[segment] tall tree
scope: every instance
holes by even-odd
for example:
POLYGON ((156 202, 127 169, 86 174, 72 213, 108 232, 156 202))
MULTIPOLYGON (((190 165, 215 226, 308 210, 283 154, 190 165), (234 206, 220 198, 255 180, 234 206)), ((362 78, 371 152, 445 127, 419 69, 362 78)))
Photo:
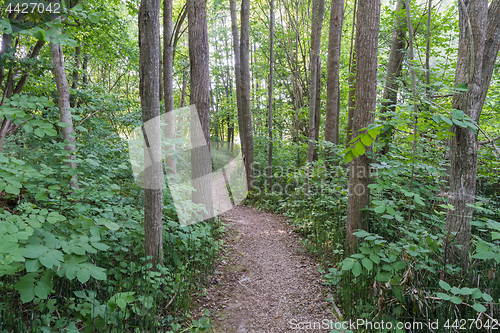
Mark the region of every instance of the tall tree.
MULTIPOLYGON (((79 75, 80 63, 80 53, 81 49, 78 45, 75 49, 75 63, 72 76, 72 89, 75 90, 78 88, 79 75)), ((74 94, 70 96, 70 106, 73 108, 75 106, 76 96, 75 94, 74 94)))
MULTIPOLYGON (((76 158, 73 154, 76 150, 76 140, 74 136, 73 126, 70 108, 70 101, 69 86, 65 72, 63 51, 62 49, 62 45, 51 42, 50 44, 51 48, 52 62, 57 89, 60 118, 61 122, 70 125, 62 128, 63 140, 70 142, 64 147, 68 152, 68 164, 71 168, 75 168, 76 164, 72 161, 76 158)), ((74 188, 78 188, 78 182, 76 176, 73 176, 70 181, 70 185, 74 188)))
POLYGON ((213 215, 212 186, 211 176, 212 168, 210 153, 210 88, 209 65, 209 53, 206 0, 189 0, 188 5, 188 24, 189 46, 190 70, 191 97, 190 102, 196 109, 197 113, 191 115, 191 119, 197 115, 201 124, 202 133, 197 133, 192 125, 191 136, 192 145, 197 148, 192 150, 191 159, 192 184, 195 190, 192 195, 194 203, 205 205, 206 211, 202 214, 205 220, 213 215))
POLYGON ((272 170, 273 148, 273 99, 274 77, 274 30, 275 26, 274 9, 274 0, 270 0, 270 34, 269 32, 270 45, 269 63, 270 69, 269 73, 268 96, 268 134, 269 138, 268 157, 267 180, 267 186, 269 191, 273 190, 272 189, 272 170))
POLYGON ((349 76, 348 80, 349 84, 348 93, 348 118, 346 136, 346 145, 349 146, 352 135, 352 125, 354 114, 356 91, 355 81, 356 79, 356 58, 355 43, 356 21, 358 11, 357 10, 357 0, 354 0, 353 11, 352 25, 351 32, 350 51, 349 66, 349 76))
MULTIPOLYGON (((477 123, 479 120, 500 45, 500 0, 493 0, 488 8, 488 0, 459 0, 459 45, 455 78, 455 85, 467 83, 468 91, 453 94, 452 109, 461 111, 477 123)), ((451 248, 451 253, 449 257, 454 263, 467 262, 471 236, 471 225, 473 209, 470 205, 474 203, 475 197, 477 174, 477 158, 478 150, 477 135, 469 127, 465 128, 455 125, 450 129, 454 135, 449 141, 450 151, 450 203, 455 208, 447 213, 446 230, 456 233, 455 239, 458 246, 451 248)))
MULTIPOLYGON (((356 101, 353 120, 353 128, 352 135, 356 137, 359 130, 366 127, 374 121, 374 113, 376 106, 377 80, 377 59, 380 13, 380 0, 365 0, 359 2, 358 15, 358 23, 356 35, 356 101)), ((346 243, 348 247, 347 252, 353 253, 357 246, 356 238, 353 234, 357 228, 367 230, 368 211, 370 192, 368 187, 370 179, 370 161, 366 153, 353 159, 350 165, 350 171, 348 189, 348 202, 346 226, 346 243)))
POLYGON ((328 70, 327 83, 326 113, 325 124, 325 140, 331 142, 337 146, 339 142, 339 123, 340 101, 340 84, 339 80, 341 47, 342 33, 344 0, 332 0, 331 2, 328 51, 328 62, 327 66, 328 70))
MULTIPOLYGON (((165 126, 164 130, 166 139, 175 139, 175 119, 174 106, 173 83, 173 45, 172 12, 173 0, 163 0, 163 31, 164 35, 163 66, 163 83, 165 114, 165 126)), ((172 155, 167 152, 165 159, 165 165, 168 173, 175 174, 176 172, 176 163, 172 155)), ((172 150, 176 148, 172 145, 167 147, 168 150, 172 150)))
MULTIPOLYGON (((392 35, 391 49, 390 50, 386 79, 381 110, 383 120, 389 119, 387 118, 386 113, 391 112, 395 112, 397 100, 399 85, 398 79, 401 75, 401 71, 403 60, 405 53, 405 39, 406 37, 404 20, 400 14, 401 10, 405 8, 404 1, 398 0, 396 4, 395 13, 395 17, 392 35)), ((386 126, 380 135, 380 139, 384 144, 382 151, 383 154, 387 154, 389 150, 389 143, 391 138, 392 126, 386 126)))
POLYGON ((320 64, 320 59, 321 35, 322 25, 325 9, 324 0, 313 0, 312 7, 311 39, 310 68, 310 80, 309 117, 308 145, 306 161, 309 163, 313 161, 314 153, 314 145, 316 129, 316 115, 317 111, 316 109, 317 103, 316 103, 318 92, 317 88, 318 86, 318 75, 321 71, 320 64))
POLYGON ((162 191, 163 179, 161 149, 160 109, 159 86, 160 72, 159 68, 160 50, 160 25, 159 21, 160 9, 160 0, 141 0, 138 17, 139 32, 140 68, 140 92, 143 128, 145 143, 145 160, 150 162, 144 171, 144 208, 145 218, 144 222, 145 236, 145 256, 149 257, 154 269, 163 262, 162 219, 162 191))
POLYGON ((251 108, 251 91, 249 54, 250 38, 250 0, 242 0, 241 9, 241 33, 240 48, 241 96, 241 121, 239 118, 240 134, 243 134, 242 142, 242 146, 245 146, 244 153, 245 154, 244 159, 246 170, 248 189, 250 192, 254 185, 254 153, 253 132, 253 128, 251 108), (244 129, 242 133, 242 128, 244 129))

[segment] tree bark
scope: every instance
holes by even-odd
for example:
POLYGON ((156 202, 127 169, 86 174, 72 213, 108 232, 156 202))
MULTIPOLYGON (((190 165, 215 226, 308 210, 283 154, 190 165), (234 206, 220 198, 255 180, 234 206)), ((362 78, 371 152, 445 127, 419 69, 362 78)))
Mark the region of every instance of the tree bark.
POLYGON ((245 148, 244 150, 245 154, 244 159, 245 164, 248 190, 251 191, 254 186, 254 154, 253 129, 251 107, 250 73, 249 61, 250 16, 250 0, 242 0, 241 11, 241 29, 240 52, 241 92, 241 114, 242 118, 240 123, 240 133, 242 128, 244 127, 242 144, 245 148))
MULTIPOLYGON (((385 121, 389 118, 385 114, 389 112, 395 112, 399 86, 398 79, 401 75, 401 71, 403 60, 405 53, 405 40, 406 36, 404 19, 400 18, 399 13, 401 9, 405 8, 404 2, 400 1, 397 1, 395 11, 395 15, 396 15, 394 23, 391 46, 383 98, 381 110, 381 119, 385 121)), ((385 155, 389 150, 389 145, 391 138, 392 127, 387 125, 380 135, 380 140, 385 144, 381 152, 385 155)))
POLYGON ((339 79, 340 67, 341 43, 342 37, 343 15, 344 0, 332 0, 331 5, 330 17, 329 36, 327 73, 327 88, 325 126, 325 140, 331 142, 335 145, 339 145, 339 124, 340 102, 340 83, 339 79))
POLYGON ((274 0, 270 0, 270 31, 269 35, 270 43, 270 54, 269 63, 270 69, 269 73, 268 96, 268 134, 269 138, 268 157, 267 179, 267 183, 268 191, 272 191, 272 171, 273 149, 273 104, 274 72, 274 29, 275 25, 274 10, 274 0))
MULTIPOLYGON (((76 141, 73 135, 74 132, 70 109, 70 102, 69 85, 66 76, 64 64, 64 59, 62 47, 61 45, 57 45, 51 42, 50 44, 51 48, 52 62, 57 89, 60 118, 61 122, 70 125, 67 127, 62 127, 63 139, 69 143, 64 147, 68 152, 68 165, 72 168, 76 168, 76 164, 71 161, 75 159, 75 157, 72 153, 76 151, 76 141)), ((76 176, 73 176, 70 181, 70 185, 74 188, 78 188, 78 181, 76 176)))
MULTIPOLYGON (((175 139, 175 115, 174 111, 173 78, 173 48, 172 41, 173 37, 172 22, 172 12, 173 0, 163 0, 163 31, 164 35, 163 66, 163 78, 164 82, 163 86, 164 92, 164 96, 165 116, 164 120, 166 124, 164 128, 165 136, 168 139, 175 139)), ((174 174, 176 173, 176 162, 171 154, 167 153, 165 157, 165 165, 167 173, 174 174)), ((174 150, 176 146, 172 145, 167 146, 167 150, 174 150)))
POLYGON ((212 180, 211 176, 212 168, 210 153, 210 96, 209 55, 208 32, 207 23, 206 0, 190 0, 188 3, 188 27, 189 41, 190 75, 191 95, 190 104, 197 109, 195 113, 192 108, 191 117, 192 123, 196 115, 199 119, 203 133, 199 133, 191 126, 191 136, 192 146, 197 148, 192 150, 191 157, 192 184, 195 190, 192 195, 194 203, 204 205, 207 211, 203 213, 203 220, 213 217, 212 185, 212 180))
MULTIPOLYGON (((356 36, 356 55, 357 59, 356 78, 356 101, 354 113, 352 136, 356 136, 359 130, 366 127, 374 121, 374 113, 376 106, 377 80, 377 59, 380 13, 380 0, 364 0, 359 3, 358 16, 358 24, 356 36)), ((369 205, 370 191, 368 187, 370 180, 370 161, 366 153, 354 159, 350 165, 349 188, 346 228, 346 253, 355 253, 357 246, 357 240, 353 233, 359 228, 367 231, 368 213, 367 209, 369 205)))
MULTIPOLYGON (((75 67, 73 71, 72 78, 72 87, 70 87, 74 90, 76 90, 78 86, 79 76, 78 69, 79 71, 80 65, 80 46, 75 47, 75 67)), ((70 95, 70 105, 73 109, 76 103, 76 96, 77 95, 74 94, 70 95)))
POLYGON ((355 104, 356 96, 356 89, 355 85, 356 77, 356 62, 355 39, 356 24, 357 12, 357 0, 354 0, 354 3, 351 36, 350 51, 349 72, 349 76, 348 80, 349 84, 348 95, 348 120, 346 134, 346 146, 349 147, 352 134, 353 121, 355 104))
MULTIPOLYGON (((469 128, 463 128, 455 125, 450 129, 454 136, 449 140, 450 152, 450 203, 455 209, 448 211, 446 226, 447 232, 456 232, 456 236, 451 236, 461 248, 454 246, 450 248, 451 253, 446 256, 454 263, 467 263, 471 234, 471 224, 473 209, 467 205, 474 204, 477 173, 477 135, 469 128)), ((455 86, 462 83, 467 83, 468 92, 455 93, 452 102, 452 109, 461 110, 473 120, 478 121, 483 103, 481 100, 483 88, 487 91, 488 87, 483 87, 483 59, 484 61, 488 19, 488 0, 459 0, 459 25, 460 29, 458 54, 455 78, 455 86)))
POLYGON ((145 255, 152 264, 152 270, 156 269, 158 264, 163 265, 162 215, 162 193, 163 179, 161 149, 160 107, 159 88, 159 60, 160 56, 159 29, 160 0, 141 0, 138 19, 139 29, 140 72, 140 91, 143 128, 145 143, 145 160, 150 162, 144 173, 144 208, 145 218, 144 222, 145 236, 145 255))
POLYGON ((316 123, 316 107, 317 91, 318 79, 317 81, 318 74, 321 70, 320 67, 319 56, 321 44, 321 34, 323 18, 325 9, 324 6, 324 0, 313 0, 312 8, 311 39, 310 70, 310 79, 309 112, 308 146, 306 160, 310 164, 313 160, 314 154, 316 123))

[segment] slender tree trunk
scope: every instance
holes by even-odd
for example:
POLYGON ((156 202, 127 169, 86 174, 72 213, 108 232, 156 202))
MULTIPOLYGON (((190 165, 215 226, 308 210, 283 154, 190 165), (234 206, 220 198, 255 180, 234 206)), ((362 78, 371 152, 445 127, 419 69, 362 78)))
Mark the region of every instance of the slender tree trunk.
MULTIPOLYGON (((70 109, 70 100, 69 87, 65 72, 63 51, 61 45, 57 45, 53 43, 50 43, 54 73, 57 89, 60 118, 61 122, 68 124, 68 127, 62 127, 63 139, 69 142, 65 147, 68 152, 68 165, 72 168, 76 168, 76 164, 71 161, 75 159, 75 157, 72 153, 76 151, 76 139, 75 141, 73 126, 70 109)), ((75 175, 70 179, 70 185, 74 188, 78 188, 78 181, 75 175)))
MULTIPOLYGON (((356 55, 357 59, 356 78, 356 101, 354 114, 352 135, 356 137, 359 130, 366 127, 374 121, 374 113, 376 106, 377 80, 377 59, 380 13, 380 0, 364 0, 359 3, 358 22, 356 37, 356 55)), ((357 228, 367 230, 368 224, 368 210, 370 194, 368 186, 370 181, 370 162, 367 153, 353 159, 350 166, 349 189, 346 228, 346 253, 355 253, 357 246, 356 238, 353 234, 357 228)))
POLYGON ((341 43, 342 37, 343 15, 344 0, 332 0, 331 4, 330 19, 329 36, 327 72, 327 87, 326 108, 325 131, 325 140, 331 142, 335 145, 339 145, 339 124, 340 102, 340 83, 339 79, 340 67, 341 43))
MULTIPOLYGON (((389 118, 385 115, 389 112, 395 112, 399 87, 398 80, 401 75, 401 71, 403 60, 405 53, 405 40, 406 36, 405 29, 405 21, 398 15, 401 9, 405 8, 404 1, 397 0, 395 12, 396 15, 394 23, 387 73, 381 110, 382 115, 381 116, 382 120, 386 120, 389 118)), ((392 126, 386 126, 380 135, 380 139, 384 144, 382 151, 384 155, 388 153, 389 149, 389 145, 391 138, 392 126)))
MULTIPOLYGON (((164 92, 164 96, 165 114, 164 119, 165 125, 164 130, 164 134, 167 139, 175 139, 175 119, 174 106, 173 83, 173 49, 172 40, 173 36, 172 23, 172 12, 173 0, 163 0, 163 31, 164 35, 163 66, 163 78, 164 82, 163 86, 164 92)), ((176 173, 176 162, 173 157, 167 152, 165 159, 165 165, 167 173, 174 174, 176 173)), ((166 146, 167 150, 172 150, 176 149, 174 145, 166 146)))
POLYGON ((89 57, 88 53, 85 53, 82 67, 83 73, 84 71, 83 78, 83 84, 84 88, 87 88, 88 86, 88 71, 87 73, 88 67, 88 63, 89 57))
POLYGON ((430 58, 431 42, 430 44, 431 36, 431 30, 432 8, 432 0, 428 0, 427 26, 426 50, 425 69, 426 70, 425 74, 426 90, 426 94, 429 95, 430 89, 430 58))
POLYGON ((157 264, 163 265, 162 215, 162 191, 163 181, 161 143, 159 83, 160 33, 159 17, 160 13, 160 0, 141 0, 138 21, 139 26, 140 74, 140 91, 143 127, 145 143, 145 159, 151 165, 144 170, 144 207, 145 219, 144 223, 145 235, 145 255, 152 264, 153 271, 157 268, 157 264))
POLYGON ((321 71, 320 66, 319 56, 321 44, 321 34, 323 18, 325 9, 324 6, 324 0, 313 0, 312 8, 311 41, 310 68, 310 76, 311 82, 310 87, 309 110, 309 126, 308 137, 307 162, 310 163, 313 161, 314 151, 314 146, 316 126, 316 111, 317 87, 318 82, 317 77, 319 72, 321 71))
MULTIPOLYGON (((468 262, 468 256, 471 234, 471 225, 473 209, 467 205, 474 204, 477 173, 477 135, 469 128, 464 128, 454 125, 450 131, 455 134, 450 140, 450 203, 455 208, 447 212, 446 231, 457 233, 454 241, 461 247, 451 247, 451 253, 447 256, 454 263, 468 262)), ((455 85, 466 83, 469 91, 454 94, 452 102, 452 109, 461 110, 473 120, 478 121, 482 106, 481 97, 481 90, 488 88, 482 86, 483 66, 485 51, 486 33, 488 18, 488 0, 459 0, 459 25, 460 29, 458 54, 455 79, 455 85)))
POLYGON ((350 51, 349 72, 349 76, 348 80, 349 84, 348 97, 348 118, 346 140, 346 146, 350 146, 349 142, 350 142, 352 135, 354 113, 355 109, 356 93, 356 58, 355 37, 356 29, 357 7, 357 0, 354 0, 353 14, 351 36, 350 51))
MULTIPOLYGON (((73 71, 72 78, 72 89, 75 90, 78 88, 79 75, 80 63, 80 50, 82 49, 78 45, 75 49, 75 67, 73 71)), ((74 94, 70 95, 70 105, 73 109, 76 103, 76 96, 77 95, 74 94)))
MULTIPOLYGON (((316 89, 315 112, 315 120, 314 139, 316 143, 319 139, 319 132, 321 120, 321 64, 321 59, 322 58, 318 57, 318 70, 316 78, 316 89)), ((317 161, 318 159, 318 151, 315 147, 313 153, 313 161, 317 161)))
POLYGON ((269 36, 270 40, 270 56, 269 60, 270 68, 269 74, 268 95, 268 134, 269 138, 268 157, 267 179, 267 183, 268 191, 272 191, 272 171, 273 149, 273 104, 274 72, 274 30, 275 26, 274 7, 274 0, 270 0, 270 32, 269 36))
POLYGON ((186 67, 183 67, 183 72, 182 76, 183 80, 181 91, 181 95, 180 106, 181 108, 185 107, 186 103, 186 94, 188 82, 187 73, 188 66, 184 66, 186 67))
POLYGON ((191 106, 196 108, 196 112, 191 111, 191 121, 197 115, 201 123, 202 133, 198 133, 194 130, 191 131, 191 141, 193 147, 197 147, 196 151, 192 149, 191 160, 192 183, 195 190, 192 195, 194 203, 204 205, 207 211, 203 213, 203 219, 207 219, 213 216, 212 183, 211 173, 212 167, 210 153, 210 97, 209 56, 208 31, 207 23, 206 0, 190 0, 188 3, 188 25, 190 66, 191 106))
POLYGON ((236 0, 230 0, 231 25, 232 31, 233 44, 234 54, 234 62, 235 82, 237 102, 238 125, 239 131, 241 144, 242 154, 246 156, 246 148, 244 143, 245 133, 245 126, 243 126, 243 117, 241 112, 242 108, 241 103, 241 88, 240 49, 240 45, 239 36, 237 15, 236 0))
POLYGON ((241 143, 245 146, 245 154, 244 161, 245 161, 248 190, 251 191, 254 185, 254 155, 253 130, 251 106, 250 76, 249 57, 250 20, 250 0, 242 0, 241 11, 241 29, 240 52, 241 91, 241 108, 242 123, 239 124, 244 128, 244 142, 241 143))

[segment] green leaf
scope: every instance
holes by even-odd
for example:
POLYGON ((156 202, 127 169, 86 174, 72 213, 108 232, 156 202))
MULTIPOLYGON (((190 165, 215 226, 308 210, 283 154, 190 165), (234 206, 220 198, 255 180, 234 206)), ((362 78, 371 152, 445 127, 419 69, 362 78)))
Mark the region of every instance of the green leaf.
POLYGON ((378 206, 373 210, 377 213, 384 213, 386 208, 386 206, 385 205, 382 205, 378 206))
POLYGON ((86 283, 90 278, 90 273, 88 269, 84 268, 85 269, 80 269, 77 273, 77 279, 82 283, 86 283))
POLYGON ((27 303, 32 301, 33 300, 35 295, 34 293, 34 289, 35 288, 31 287, 27 289, 26 289, 22 292, 21 293, 21 299, 23 303, 27 303))
POLYGON ((391 273, 387 272, 380 272, 375 276, 375 280, 379 281, 380 282, 388 282, 390 279, 392 275, 391 273))
POLYGON ((88 268, 88 269, 91 275, 97 280, 106 280, 106 276, 107 277, 104 269, 99 267, 93 266, 89 267, 88 268))
POLYGON ((24 255, 22 255, 26 258, 30 258, 33 259, 38 258, 46 253, 50 250, 48 247, 41 245, 31 245, 31 244, 26 246, 26 251, 24 255))
POLYGON ((370 258, 375 264, 379 264, 380 262, 380 257, 377 255, 373 253, 371 254, 370 254, 369 258, 370 256, 370 258))
POLYGON ((439 286, 445 290, 448 291, 452 288, 451 287, 449 284, 442 280, 439 281, 439 286))
POLYGON ((452 126, 453 124, 452 120, 444 116, 441 116, 441 120, 442 120, 448 124, 448 125, 452 126))
POLYGON ((456 119, 452 119, 453 123, 463 128, 466 128, 467 126, 466 124, 461 121, 456 119))
POLYGON ((20 191, 20 188, 12 184, 8 184, 5 188, 5 192, 10 194, 19 195, 20 191))
POLYGON ((95 24, 98 23, 102 15, 102 13, 98 12, 96 13, 90 13, 88 17, 90 21, 90 22, 95 24))
POLYGON ((30 260, 26 260, 25 265, 26 271, 29 272, 34 272, 38 270, 41 266, 41 265, 38 259, 34 259, 30 260))
POLYGON ((49 292, 50 294, 51 288, 51 287, 43 282, 41 281, 39 281, 37 285, 34 289, 34 295, 42 299, 47 299, 49 292))
POLYGON ((468 91, 468 84, 466 83, 461 83, 456 86, 455 85, 455 90, 460 91, 468 91))
POLYGON ((479 303, 475 303, 472 308, 478 312, 485 312, 487 310, 485 306, 479 303))
POLYGON ((360 156, 366 153, 364 152, 366 151, 364 146, 361 142, 357 142, 355 146, 355 150, 360 156))
POLYGON ((393 207, 388 205, 386 207, 387 213, 394 216, 395 215, 395 211, 393 207))
POLYGON ((120 227, 119 225, 113 222, 106 222, 104 225, 110 230, 111 230, 115 231, 119 229, 120 227))
POLYGON ((362 269, 361 265, 358 260, 354 265, 352 269, 352 272, 355 277, 357 277, 362 273, 362 269))
POLYGON ((361 142, 366 146, 370 146, 372 143, 372 139, 370 135, 366 134, 361 137, 361 142))
POLYGON ((493 299, 489 294, 485 293, 484 294, 483 292, 482 297, 486 302, 490 302, 494 300, 493 299))
POLYGON ((63 261, 63 257, 62 253, 58 250, 52 250, 37 259, 46 267, 50 269, 54 266, 60 266, 60 261, 63 261))
POLYGON ((439 124, 441 121, 441 116, 437 115, 432 115, 431 117, 435 122, 439 124))
POLYGON ((370 259, 366 258, 364 258, 363 260, 362 258, 362 263, 365 268, 369 271, 371 271, 373 268, 373 263, 370 259))
POLYGON ((437 293, 436 296, 446 301, 450 300, 451 297, 447 294, 441 293, 437 293))
POLYGON ((400 270, 406 267, 406 262, 402 261, 399 261, 392 264, 392 266, 393 266, 395 270, 400 270))
POLYGON ((456 296, 451 296, 450 299, 450 301, 456 304, 457 304, 457 305, 462 303, 462 299, 456 296))
POLYGON ((123 309, 124 308, 125 308, 127 303, 126 303, 124 299, 120 298, 116 300, 116 305, 119 307, 123 309))
POLYGON ((353 266, 356 261, 352 259, 348 258, 343 261, 342 270, 346 271, 352 269, 353 266))
POLYGON ((464 118, 464 112, 460 110, 455 110, 453 111, 452 112, 452 117, 456 119, 459 119, 460 120, 464 118))
POLYGON ((474 288, 472 291, 471 297, 472 296, 474 298, 480 298, 482 297, 482 293, 479 288, 474 288))
POLYGON ((348 152, 344 155, 344 160, 346 163, 350 163, 354 158, 353 153, 350 151, 348 152))
POLYGON ((35 200, 39 201, 44 200, 48 197, 48 193, 42 190, 40 191, 38 191, 35 196, 35 200))

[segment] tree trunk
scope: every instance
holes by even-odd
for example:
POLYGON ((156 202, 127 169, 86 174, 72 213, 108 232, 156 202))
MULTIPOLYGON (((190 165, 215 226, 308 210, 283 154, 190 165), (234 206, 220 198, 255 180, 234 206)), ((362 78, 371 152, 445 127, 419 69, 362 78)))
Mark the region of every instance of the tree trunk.
MULTIPOLYGON (((358 24, 356 36, 356 101, 354 113, 352 136, 356 136, 359 130, 366 127, 373 122, 376 105, 377 81, 377 57, 380 15, 380 0, 364 0, 359 3, 358 16, 358 24)), ((366 153, 354 159, 350 165, 349 188, 346 228, 346 254, 355 253, 357 246, 357 240, 353 234, 358 228, 367 230, 369 198, 370 194, 368 186, 370 181, 370 161, 366 153)))
POLYGON ((209 55, 208 32, 207 23, 206 0, 190 0, 188 3, 188 22, 189 44, 191 97, 190 102, 192 106, 191 117, 192 125, 194 118, 198 117, 201 124, 202 133, 199 133, 191 126, 191 141, 192 145, 197 150, 192 149, 191 158, 192 184, 195 190, 192 195, 194 203, 204 205, 207 211, 203 213, 203 220, 213 217, 212 184, 212 180, 211 176, 212 168, 210 153, 210 98, 209 55), (192 109, 195 108, 197 112, 192 109))
POLYGON ((320 71, 320 67, 319 56, 321 44, 321 34, 323 18, 325 9, 324 6, 324 0, 313 0, 312 8, 311 29, 311 43, 310 66, 310 71, 311 75, 310 78, 309 113, 308 147, 306 160, 309 164, 313 161, 315 141, 316 121, 316 110, 317 88, 318 82, 317 78, 320 71))
POLYGON ((138 21, 139 26, 140 74, 140 92, 143 128, 145 143, 145 161, 150 162, 144 173, 144 207, 145 219, 144 223, 145 235, 145 255, 152 264, 152 270, 156 269, 158 264, 163 265, 162 215, 162 194, 163 180, 161 146, 161 139, 159 93, 159 70, 160 46, 159 39, 160 33, 159 24, 160 0, 141 0, 138 21))
MULTIPOLYGON (((454 263, 468 262, 468 256, 471 234, 471 224, 473 209, 467 205, 474 204, 477 173, 477 135, 469 128, 464 128, 454 125, 450 131, 455 134, 450 140, 450 203, 455 208, 447 212, 446 231, 457 233, 456 237, 452 236, 460 247, 451 247, 451 253, 446 256, 454 263)), ((482 86, 483 65, 488 17, 488 0, 459 0, 459 25, 460 29, 458 54, 455 79, 455 85, 466 83, 469 91, 454 94, 452 102, 452 109, 461 110, 473 120, 478 121, 482 106, 481 97, 481 90, 488 88, 482 86)))
POLYGON ((87 74, 89 56, 87 52, 86 54, 85 52, 84 57, 82 69, 84 73, 83 76, 83 84, 84 88, 87 88, 88 86, 88 72, 87 74))
POLYGON ((243 127, 244 140, 242 140, 242 145, 245 146, 245 155, 244 160, 246 168, 246 174, 247 178, 248 190, 251 191, 254 185, 254 156, 253 129, 251 107, 250 74, 249 59, 249 54, 250 20, 249 16, 250 12, 250 0, 242 0, 241 11, 241 29, 240 52, 241 89, 241 111, 242 121, 240 129, 243 127))
MULTIPOLYGON (((64 147, 68 152, 68 165, 72 168, 76 168, 76 164, 71 161, 75 159, 75 157, 72 153, 76 151, 76 141, 73 135, 74 132, 70 109, 70 100, 69 87, 65 72, 63 51, 61 45, 57 45, 53 43, 50 43, 51 49, 53 69, 57 88, 60 118, 61 122, 70 125, 67 127, 62 127, 63 139, 69 143, 64 147)), ((78 188, 78 181, 75 175, 70 179, 70 185, 74 188, 78 188)))
POLYGON ((354 0, 354 3, 351 36, 350 51, 349 72, 349 76, 348 80, 349 84, 348 95, 348 120, 346 133, 346 146, 349 147, 352 135, 354 111, 355 106, 356 92, 356 81, 356 51, 354 46, 355 42, 356 23, 357 13, 357 0, 354 0))
POLYGON ((340 101, 340 84, 339 80, 341 47, 343 19, 343 12, 344 0, 332 0, 331 5, 330 17, 329 36, 327 73, 327 88, 326 107, 325 130, 325 140, 331 142, 335 145, 339 145, 339 123, 340 101))
MULTIPOLYGON (((384 115, 389 112, 395 112, 399 86, 398 79, 401 75, 401 71, 403 60, 405 53, 405 40, 406 36, 405 29, 405 22, 398 14, 401 9, 405 8, 404 2, 400 1, 397 1, 395 11, 396 15, 393 29, 391 46, 383 98, 381 110, 382 115, 381 116, 382 120, 387 120, 388 116, 384 115)), ((389 149, 389 145, 391 138, 392 126, 386 126, 380 135, 380 139, 384 144, 382 151, 384 155, 388 153, 389 149)))
POLYGON ((232 33, 233 44, 234 54, 234 62, 235 82, 237 103, 238 125, 240 137, 241 144, 242 154, 246 156, 246 148, 244 144, 245 133, 245 126, 243 125, 243 121, 241 101, 241 85, 240 46, 238 26, 237 15, 236 0, 230 0, 231 25, 232 33))
POLYGON ((274 28, 275 24, 274 11, 274 0, 270 0, 270 32, 269 36, 270 40, 270 54, 269 63, 270 69, 269 73, 268 96, 268 134, 269 138, 268 157, 267 179, 267 183, 268 191, 272 191, 272 170, 273 148, 273 104, 274 62, 274 28))
MULTIPOLYGON (((163 62, 163 81, 165 114, 164 119, 165 125, 164 130, 164 134, 167 139, 175 139, 175 119, 174 106, 173 83, 173 53, 172 36, 173 32, 172 27, 172 0, 163 0, 163 25, 164 39, 163 62)), ((165 165, 167 173, 174 174, 176 173, 176 162, 173 157, 168 152, 165 157, 165 165)), ((176 146, 172 145, 167 147, 167 150, 174 150, 176 146)))
MULTIPOLYGON (((79 75, 78 71, 80 67, 80 46, 75 47, 75 67, 73 71, 72 78, 72 90, 76 90, 78 86, 79 75)), ((76 96, 77 95, 73 94, 70 97, 70 105, 73 109, 76 103, 76 96)))

